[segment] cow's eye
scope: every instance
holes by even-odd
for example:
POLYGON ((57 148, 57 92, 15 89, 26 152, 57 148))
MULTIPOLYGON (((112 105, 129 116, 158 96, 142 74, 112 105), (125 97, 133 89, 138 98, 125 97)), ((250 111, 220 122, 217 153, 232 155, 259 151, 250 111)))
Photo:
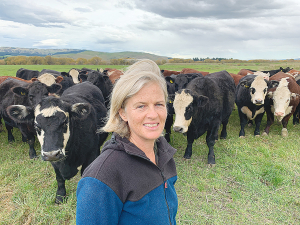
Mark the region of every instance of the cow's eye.
POLYGON ((267 91, 267 89, 264 89, 264 95, 267 91))
POLYGON ((254 88, 250 88, 250 91, 253 95, 255 93, 255 89, 254 88))

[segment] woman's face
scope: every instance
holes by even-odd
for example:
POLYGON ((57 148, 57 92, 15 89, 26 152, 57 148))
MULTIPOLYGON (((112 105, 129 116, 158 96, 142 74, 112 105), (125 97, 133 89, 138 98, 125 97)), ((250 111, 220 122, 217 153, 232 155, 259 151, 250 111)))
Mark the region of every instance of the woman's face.
POLYGON ((149 141, 154 142, 161 134, 164 128, 165 122, 167 116, 167 112, 165 99, 163 90, 161 88, 157 83, 152 82, 147 84, 138 92, 132 97, 128 99, 124 110, 120 109, 119 113, 122 119, 128 123, 130 131, 130 136, 129 140, 135 144, 141 144, 149 141))

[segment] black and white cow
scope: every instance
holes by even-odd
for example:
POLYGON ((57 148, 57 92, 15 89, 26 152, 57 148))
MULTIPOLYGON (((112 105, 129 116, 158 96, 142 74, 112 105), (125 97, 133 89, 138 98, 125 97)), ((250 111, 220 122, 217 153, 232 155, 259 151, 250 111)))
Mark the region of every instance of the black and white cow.
POLYGON ((36 132, 41 146, 41 155, 43 160, 50 161, 55 171, 58 185, 56 196, 56 203, 62 203, 66 196, 65 180, 72 178, 77 174, 79 168, 81 167, 81 175, 84 170, 100 153, 100 147, 107 137, 108 133, 97 133, 97 130, 105 124, 103 120, 106 115, 107 110, 104 104, 102 93, 98 88, 89 82, 86 82, 73 86, 65 91, 60 98, 50 96, 43 99, 34 109, 27 107, 18 105, 12 106, 7 109, 8 113, 17 121, 30 120, 34 120, 36 132))
POLYGON ((235 97, 235 102, 237 106, 240 120, 240 124, 241 128, 239 134, 240 137, 245 137, 245 131, 244 129, 249 119, 250 121, 255 120, 255 128, 254 135, 256 136, 260 135, 260 127, 263 116, 265 111, 264 106, 265 98, 267 93, 268 87, 269 82, 261 76, 255 75, 248 75, 240 79, 239 84, 237 85, 235 97))
POLYGON ((222 71, 214 73, 205 76, 196 78, 186 86, 186 88, 176 92, 173 105, 175 110, 175 121, 173 125, 173 130, 187 135, 187 146, 185 151, 184 158, 191 159, 192 151, 192 145, 194 141, 206 132, 207 132, 206 138, 206 142, 209 149, 208 158, 208 164, 215 164, 214 146, 215 142, 218 138, 218 131, 221 124, 223 125, 221 135, 223 139, 227 137, 226 127, 234 105, 235 84, 233 79, 227 71, 222 71))
POLYGON ((96 86, 102 91, 104 99, 105 99, 105 105, 108 106, 110 100, 110 96, 113 88, 113 85, 108 76, 103 74, 100 72, 94 70, 90 70, 88 71, 84 71, 84 72, 79 74, 79 78, 83 81, 88 81, 95 85, 96 86))

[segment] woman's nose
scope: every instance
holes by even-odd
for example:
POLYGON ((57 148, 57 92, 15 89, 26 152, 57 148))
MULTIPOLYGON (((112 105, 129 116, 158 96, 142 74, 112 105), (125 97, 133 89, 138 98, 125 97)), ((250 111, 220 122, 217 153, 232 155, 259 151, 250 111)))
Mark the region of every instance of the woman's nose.
POLYGON ((158 115, 157 111, 154 106, 153 107, 149 107, 147 115, 149 118, 156 118, 158 115))

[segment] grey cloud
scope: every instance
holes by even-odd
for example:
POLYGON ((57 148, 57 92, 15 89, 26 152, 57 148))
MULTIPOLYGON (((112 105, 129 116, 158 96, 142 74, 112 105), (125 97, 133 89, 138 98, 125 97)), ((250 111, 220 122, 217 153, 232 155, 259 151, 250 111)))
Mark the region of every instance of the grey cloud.
POLYGON ((178 0, 167 1, 155 0, 135 0, 136 7, 145 11, 151 12, 167 18, 223 18, 238 18, 253 17, 269 15, 282 8, 286 5, 286 1, 278 2, 267 0, 251 0, 253 1, 245 0, 205 0, 201 1, 197 0, 184 0, 186 1, 178 0))
POLYGON ((51 9, 44 7, 27 3, 22 5, 21 3, 4 1, 4 2, 0 3, 0 19, 10 21, 16 22, 24 24, 31 24, 35 26, 42 27, 64 27, 64 23, 69 23, 71 22, 61 16, 61 12, 58 10, 51 9))

